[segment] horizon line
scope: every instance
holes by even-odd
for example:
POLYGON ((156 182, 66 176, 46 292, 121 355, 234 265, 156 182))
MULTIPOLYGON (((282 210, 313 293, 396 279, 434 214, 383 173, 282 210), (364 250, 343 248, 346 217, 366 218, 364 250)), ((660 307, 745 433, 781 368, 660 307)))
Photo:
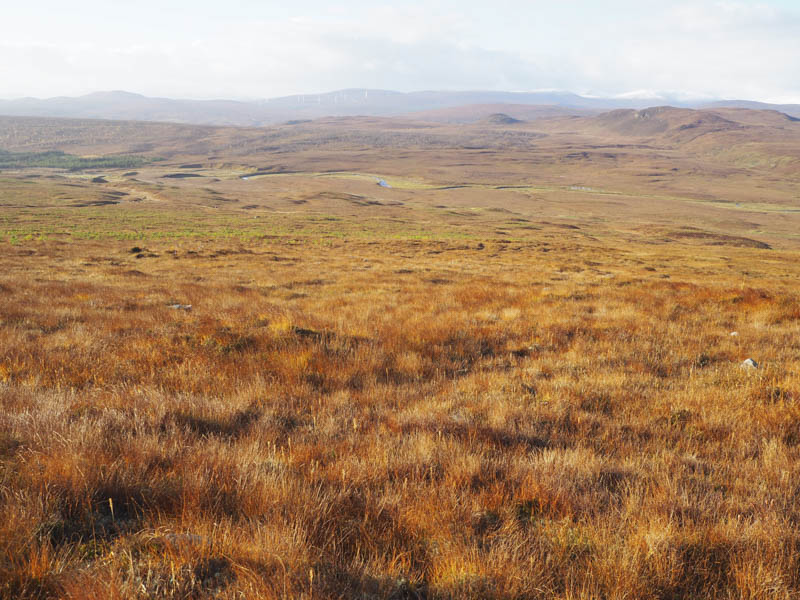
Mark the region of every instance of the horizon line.
POLYGON ((0 97, 1 102, 28 101, 45 101, 61 99, 79 99, 102 94, 125 94, 146 99, 203 102, 236 102, 245 104, 297 97, 318 97, 351 91, 386 93, 409 95, 430 93, 451 94, 465 93, 508 94, 516 95, 535 94, 553 94, 566 95, 588 100, 609 101, 617 100, 630 102, 652 100, 661 100, 686 104, 725 102, 751 102, 775 105, 783 105, 800 104, 800 98, 784 99, 757 99, 737 97, 711 96, 707 94, 679 91, 636 90, 615 94, 595 93, 590 91, 576 92, 568 89, 544 88, 521 90, 467 88, 459 89, 423 89, 404 91, 385 88, 357 87, 348 87, 319 92, 299 92, 274 96, 263 96, 259 97, 170 95, 157 94, 153 95, 122 89, 102 89, 75 95, 62 94, 50 96, 17 95, 0 97))

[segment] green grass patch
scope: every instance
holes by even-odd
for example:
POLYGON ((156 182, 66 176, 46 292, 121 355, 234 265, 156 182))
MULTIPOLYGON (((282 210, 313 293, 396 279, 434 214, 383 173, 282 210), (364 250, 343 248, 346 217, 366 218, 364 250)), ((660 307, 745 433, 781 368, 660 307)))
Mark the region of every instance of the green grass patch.
POLYGON ((0 150, 0 169, 41 168, 57 168, 75 171, 86 169, 117 168, 137 168, 153 162, 155 159, 137 155, 121 155, 94 157, 82 157, 65 153, 60 151, 32 152, 11 152, 0 150))

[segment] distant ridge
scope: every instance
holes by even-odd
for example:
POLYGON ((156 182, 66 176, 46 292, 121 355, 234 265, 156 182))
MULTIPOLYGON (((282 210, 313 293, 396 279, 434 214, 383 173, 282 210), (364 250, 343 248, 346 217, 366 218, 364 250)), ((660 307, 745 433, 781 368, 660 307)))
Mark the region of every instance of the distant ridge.
POLYGON ((800 104, 772 104, 753 101, 739 100, 726 100, 702 104, 699 108, 739 108, 759 110, 774 110, 785 114, 796 119, 800 119, 800 104))
POLYGON ((494 113, 504 113, 515 119, 526 120, 558 116, 579 116, 617 109, 639 109, 666 104, 682 108, 748 108, 777 110, 794 118, 800 118, 800 105, 773 105, 755 102, 734 100, 694 105, 676 100, 657 97, 617 98, 590 98, 568 92, 552 91, 523 92, 485 91, 424 91, 407 93, 385 90, 356 88, 317 94, 294 95, 258 101, 210 100, 192 100, 149 97, 125 91, 102 91, 79 97, 58 97, 45 99, 27 98, 0 101, 0 115, 17 116, 127 120, 234 126, 259 126, 331 116, 402 116, 442 122, 473 122, 485 119, 494 113))
POLYGON ((253 104, 227 100, 210 100, 204 101, 161 98, 154 98, 123 91, 97 92, 79 97, 60 97, 45 99, 26 98, 15 100, 0 100, 0 114, 11 116, 22 116, 129 120, 224 125, 258 125, 263 123, 262 116, 253 104))
POLYGON ((462 124, 478 122, 486 119, 495 114, 501 113, 522 121, 530 121, 557 117, 580 116, 586 116, 602 112, 602 110, 573 108, 551 105, 501 104, 470 104, 459 106, 407 113, 404 117, 411 119, 430 122, 462 124))

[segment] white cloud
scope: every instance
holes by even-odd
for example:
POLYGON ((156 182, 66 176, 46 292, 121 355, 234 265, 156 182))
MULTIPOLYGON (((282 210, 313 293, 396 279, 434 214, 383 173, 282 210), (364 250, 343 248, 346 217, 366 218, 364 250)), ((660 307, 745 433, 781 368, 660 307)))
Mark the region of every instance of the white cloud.
POLYGON ((555 88, 616 95, 642 89, 711 96, 800 99, 800 13, 770 2, 696 1, 669 4, 612 0, 604 4, 577 1, 555 5, 537 1, 497 0, 491 5, 474 1, 380 4, 321 8, 312 2, 308 9, 298 5, 298 14, 277 15, 251 5, 254 16, 205 19, 189 11, 184 24, 176 7, 150 34, 135 14, 129 23, 73 23, 62 32, 47 26, 25 30, 24 25, 0 24, 0 97, 17 93, 43 96, 86 93, 100 89, 126 89, 154 95, 201 97, 261 97, 353 87, 378 87, 394 89, 530 89, 555 88))
POLYGON ((795 26, 797 17, 774 6, 762 3, 753 3, 721 1, 706 3, 679 4, 671 10, 675 23, 685 31, 703 33, 713 32, 750 31, 764 30, 773 31, 782 29, 786 25, 791 26, 793 21, 795 26))

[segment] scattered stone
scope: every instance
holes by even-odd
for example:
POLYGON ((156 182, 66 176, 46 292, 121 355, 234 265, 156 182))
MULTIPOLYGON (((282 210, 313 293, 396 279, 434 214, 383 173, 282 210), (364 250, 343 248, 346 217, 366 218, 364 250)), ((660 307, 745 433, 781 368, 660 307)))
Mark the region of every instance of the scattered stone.
POLYGON ((192 309, 192 305, 176 304, 169 304, 168 308, 176 310, 182 310, 189 311, 192 309))
POLYGON ((757 369, 758 367, 758 363, 752 359, 748 358, 742 362, 740 366, 741 368, 750 369, 757 369))
POLYGON ((739 335, 740 334, 736 331, 734 331, 730 333, 731 338, 732 337, 738 337, 739 335))

